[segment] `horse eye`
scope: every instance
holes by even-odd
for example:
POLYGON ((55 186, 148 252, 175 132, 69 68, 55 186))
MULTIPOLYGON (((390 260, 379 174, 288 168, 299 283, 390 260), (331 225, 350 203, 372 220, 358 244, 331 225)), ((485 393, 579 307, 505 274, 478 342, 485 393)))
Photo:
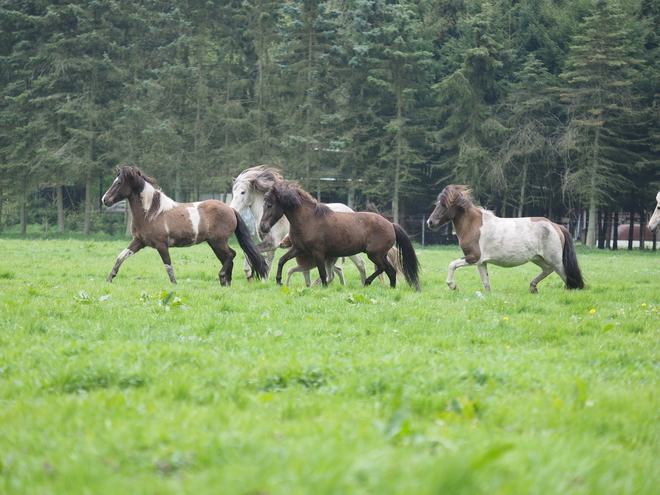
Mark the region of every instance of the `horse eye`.
POLYGON ((243 191, 242 190, 241 195, 245 195, 246 193, 247 192, 243 191))

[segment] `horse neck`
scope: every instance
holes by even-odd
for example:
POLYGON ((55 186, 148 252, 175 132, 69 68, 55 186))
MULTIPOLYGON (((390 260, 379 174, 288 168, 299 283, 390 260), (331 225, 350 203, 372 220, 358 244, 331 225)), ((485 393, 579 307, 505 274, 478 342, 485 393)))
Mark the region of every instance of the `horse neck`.
POLYGON ((306 229, 310 225, 317 223, 313 218, 316 210, 315 205, 304 203, 294 208, 287 208, 284 210, 284 214, 288 220, 290 225, 290 231, 295 232, 299 232, 306 229))
POLYGON ((131 212, 132 222, 139 224, 146 223, 146 212, 144 211, 142 199, 140 193, 132 192, 130 196, 126 198, 131 212))
POLYGON ((253 199, 250 207, 249 207, 252 213, 254 218, 257 225, 259 224, 263 215, 264 195, 257 193, 253 193, 253 199))
POLYGON ((456 234, 460 238, 470 234, 475 228, 479 228, 482 223, 482 211, 478 208, 474 206, 470 206, 466 211, 459 208, 456 214, 452 220, 456 234))

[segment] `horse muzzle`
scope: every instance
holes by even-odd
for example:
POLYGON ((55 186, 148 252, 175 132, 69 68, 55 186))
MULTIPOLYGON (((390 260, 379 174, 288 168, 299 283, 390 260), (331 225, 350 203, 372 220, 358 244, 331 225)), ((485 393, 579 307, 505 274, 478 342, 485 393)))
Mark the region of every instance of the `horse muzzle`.
POLYGON ((265 224, 261 224, 259 227, 259 231, 263 234, 267 234, 270 232, 271 228, 269 225, 265 224))

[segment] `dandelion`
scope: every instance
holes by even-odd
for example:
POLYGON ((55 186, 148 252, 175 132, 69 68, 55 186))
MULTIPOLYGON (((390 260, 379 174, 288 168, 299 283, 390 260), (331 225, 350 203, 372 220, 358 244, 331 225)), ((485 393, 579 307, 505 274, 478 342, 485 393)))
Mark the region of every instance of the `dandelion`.
POLYGON ((643 306, 647 306, 647 304, 645 303, 640 304, 643 306))
POLYGON ((505 348, 510 349, 510 346, 508 345, 505 346, 507 347, 505 348))
POLYGON ((592 314, 596 312, 596 310, 594 309, 590 309, 589 313, 590 312, 592 314))
POLYGON ((505 316, 504 318, 503 316, 503 320, 507 321, 508 319, 509 321, 509 318, 505 316))
POLYGON ((263 356, 262 355, 261 360, 266 360, 266 358, 267 357, 263 356))

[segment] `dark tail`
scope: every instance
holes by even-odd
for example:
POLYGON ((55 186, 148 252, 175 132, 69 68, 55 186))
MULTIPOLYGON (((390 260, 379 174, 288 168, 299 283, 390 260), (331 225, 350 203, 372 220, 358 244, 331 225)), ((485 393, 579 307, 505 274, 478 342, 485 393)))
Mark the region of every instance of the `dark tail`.
POLYGON ((252 240, 249 229, 239 213, 234 209, 237 221, 237 226, 234 233, 236 236, 240 246, 244 252, 254 275, 257 279, 261 279, 267 277, 268 269, 266 262, 256 247, 252 240))
POLYGON ((398 247, 400 263, 405 277, 410 286, 414 288, 417 292, 421 290, 419 280, 419 263, 414 248, 410 239, 404 229, 399 224, 393 224, 396 236, 396 243, 398 247))
POLYGON ((575 248, 572 237, 568 230, 564 227, 560 225, 560 229, 564 237, 564 245, 562 257, 564 270, 567 278, 566 285, 568 289, 584 289, 585 285, 578 262, 575 248))

